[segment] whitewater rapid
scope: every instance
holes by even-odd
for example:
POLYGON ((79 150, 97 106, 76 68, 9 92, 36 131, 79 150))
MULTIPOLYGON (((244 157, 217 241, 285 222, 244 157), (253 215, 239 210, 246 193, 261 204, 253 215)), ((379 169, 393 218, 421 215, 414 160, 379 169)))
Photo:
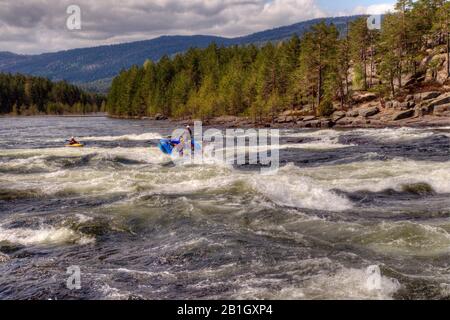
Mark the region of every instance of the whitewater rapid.
MULTIPOLYGON (((100 125, 94 127, 90 120, 77 119, 86 147, 81 149, 63 148, 64 137, 74 134, 69 120, 38 118, 10 122, 12 135, 6 130, 1 130, 0 160, 0 252, 5 259, 0 260, 0 271, 9 276, 0 281, 0 298, 55 298, 36 288, 26 288, 19 285, 26 275, 13 268, 14 263, 37 273, 37 278, 53 277, 64 283, 65 267, 75 264, 84 267, 88 288, 79 294, 86 298, 127 299, 131 297, 150 298, 311 299, 389 299, 407 297, 419 291, 424 297, 445 298, 450 278, 444 266, 450 253, 450 189, 449 128, 326 130, 281 131, 279 147, 281 169, 260 175, 258 166, 238 166, 218 161, 208 161, 201 165, 176 165, 156 147, 158 140, 173 130, 169 123, 122 121, 100 118, 100 125), (367 285, 371 265, 381 269, 381 286, 375 289, 367 285), (44 132, 38 141, 29 140, 33 128, 45 126, 53 128, 51 133, 44 132), (21 148, 19 140, 27 141, 21 148)), ((78 294, 61 289, 54 291, 62 299, 78 294)), ((237 154, 252 151, 244 147, 237 154)))

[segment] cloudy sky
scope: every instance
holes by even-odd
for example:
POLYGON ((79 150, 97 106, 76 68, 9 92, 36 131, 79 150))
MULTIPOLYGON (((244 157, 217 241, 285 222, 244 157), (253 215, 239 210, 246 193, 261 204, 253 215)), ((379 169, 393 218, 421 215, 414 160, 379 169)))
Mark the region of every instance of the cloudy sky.
POLYGON ((369 13, 382 13, 392 8, 392 0, 216 0, 0 0, 0 50, 26 54, 47 52, 154 38, 161 35, 184 35, 201 34, 234 37, 319 17, 369 13), (81 30, 70 30, 65 26, 68 18, 67 9, 70 5, 78 5, 81 10, 81 30))

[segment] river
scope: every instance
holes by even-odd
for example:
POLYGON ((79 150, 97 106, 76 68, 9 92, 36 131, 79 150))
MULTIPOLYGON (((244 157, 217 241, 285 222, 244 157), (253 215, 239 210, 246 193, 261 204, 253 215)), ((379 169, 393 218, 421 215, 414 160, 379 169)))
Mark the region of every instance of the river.
POLYGON ((445 299, 450 297, 450 128, 417 129, 281 130, 280 170, 261 176, 257 167, 212 163, 201 165, 175 165, 157 149, 157 142, 174 130, 172 123, 94 118, 33 117, 29 118, 0 118, 0 299, 445 299), (80 290, 69 290, 67 269, 72 266, 80 267, 80 290), (64 140, 75 134, 85 145, 83 149, 64 148, 64 140), (371 283, 374 270, 380 274, 375 286, 371 283))

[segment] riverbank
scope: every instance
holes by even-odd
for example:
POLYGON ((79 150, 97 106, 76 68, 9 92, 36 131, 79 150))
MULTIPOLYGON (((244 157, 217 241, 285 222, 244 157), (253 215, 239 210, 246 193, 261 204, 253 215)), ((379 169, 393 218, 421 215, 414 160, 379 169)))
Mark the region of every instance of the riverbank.
MULTIPOLYGON (((310 107, 299 110, 289 110, 271 118, 266 118, 256 122, 249 118, 241 117, 225 116, 202 121, 206 125, 229 127, 253 127, 296 128, 382 128, 411 127, 425 127, 450 126, 450 92, 442 91, 430 91, 407 95, 398 99, 389 101, 382 100, 372 93, 356 93, 353 97, 354 104, 350 107, 342 108, 335 106, 335 111, 328 117, 316 117, 310 107)), ((194 121, 185 119, 177 122, 192 122, 194 121)))

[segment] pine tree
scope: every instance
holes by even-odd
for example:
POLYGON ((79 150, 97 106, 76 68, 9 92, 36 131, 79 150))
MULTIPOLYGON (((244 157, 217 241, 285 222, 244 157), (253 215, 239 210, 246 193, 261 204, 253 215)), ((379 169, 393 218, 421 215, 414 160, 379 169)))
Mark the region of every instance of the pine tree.
POLYGON ((443 34, 446 40, 447 65, 447 77, 450 77, 450 2, 446 1, 442 1, 436 13, 434 26, 437 31, 441 34, 443 34))

